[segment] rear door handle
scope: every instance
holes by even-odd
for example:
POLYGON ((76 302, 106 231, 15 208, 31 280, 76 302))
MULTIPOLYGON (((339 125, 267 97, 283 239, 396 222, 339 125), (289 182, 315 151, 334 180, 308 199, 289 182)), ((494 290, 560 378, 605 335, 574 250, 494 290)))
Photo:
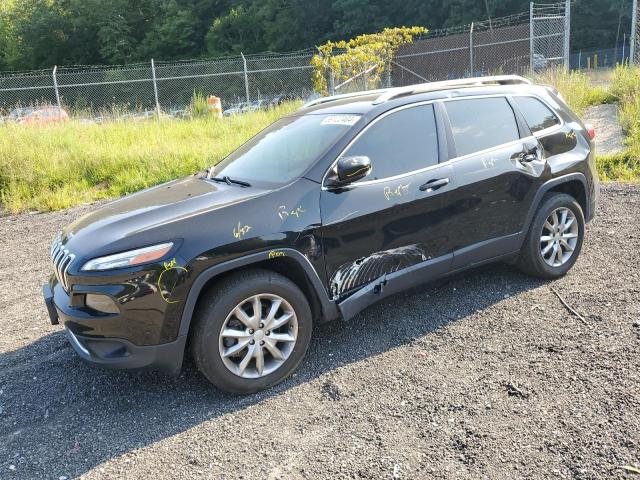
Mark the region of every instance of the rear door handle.
POLYGON ((526 150, 515 154, 511 157, 521 163, 529 163, 538 159, 538 150, 536 147, 528 150, 526 150))
POLYGON ((519 161, 523 163, 528 163, 537 160, 537 155, 534 153, 522 153, 519 158, 519 161))
POLYGON ((419 187, 419 191, 425 191, 430 192, 438 189, 445 186, 449 183, 449 178, 443 178, 441 179, 434 179, 427 182, 419 187))

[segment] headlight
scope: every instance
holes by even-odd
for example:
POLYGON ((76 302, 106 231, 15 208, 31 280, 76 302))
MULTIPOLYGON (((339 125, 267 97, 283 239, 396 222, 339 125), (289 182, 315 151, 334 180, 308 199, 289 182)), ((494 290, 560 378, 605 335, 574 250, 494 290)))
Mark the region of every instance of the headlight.
POLYGON ((83 271, 100 271, 120 268, 124 268, 154 261, 160 259, 170 251, 174 244, 169 242, 161 244, 106 256, 90 260, 82 268, 83 271))

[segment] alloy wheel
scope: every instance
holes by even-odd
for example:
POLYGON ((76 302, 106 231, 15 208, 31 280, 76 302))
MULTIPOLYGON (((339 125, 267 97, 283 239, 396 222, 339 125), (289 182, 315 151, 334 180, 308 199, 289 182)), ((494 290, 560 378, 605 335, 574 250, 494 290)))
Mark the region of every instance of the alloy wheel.
POLYGON ((224 364, 232 373, 243 378, 258 378, 271 374, 283 365, 294 349, 298 333, 298 321, 295 311, 285 299, 277 295, 264 293, 252 296, 239 303, 228 315, 222 327, 219 337, 219 352, 224 364))
POLYGON ((542 228, 540 239, 540 252, 545 262, 552 267, 559 267, 565 264, 572 256, 578 241, 579 231, 578 222, 573 212, 569 208, 561 207, 552 211, 546 220, 542 228))

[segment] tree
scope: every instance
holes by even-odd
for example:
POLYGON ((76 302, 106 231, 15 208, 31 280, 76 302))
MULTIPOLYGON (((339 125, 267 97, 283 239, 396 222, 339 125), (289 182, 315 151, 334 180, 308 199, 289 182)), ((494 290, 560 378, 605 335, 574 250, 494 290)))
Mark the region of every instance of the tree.
POLYGON ((227 15, 215 19, 211 28, 206 36, 207 50, 211 55, 221 55, 238 54, 242 52, 253 53, 268 50, 268 45, 264 42, 265 26, 258 14, 258 7, 252 4, 246 7, 242 5, 231 9, 227 15))
POLYGON ((314 83, 316 91, 328 93, 327 77, 331 75, 337 82, 345 82, 359 75, 367 79, 363 89, 380 87, 381 76, 389 67, 389 63, 402 45, 413 42, 413 38, 427 33, 427 28, 415 26, 414 27, 386 28, 377 33, 360 35, 348 41, 330 42, 318 47, 319 53, 312 58, 312 65, 314 69, 314 83))

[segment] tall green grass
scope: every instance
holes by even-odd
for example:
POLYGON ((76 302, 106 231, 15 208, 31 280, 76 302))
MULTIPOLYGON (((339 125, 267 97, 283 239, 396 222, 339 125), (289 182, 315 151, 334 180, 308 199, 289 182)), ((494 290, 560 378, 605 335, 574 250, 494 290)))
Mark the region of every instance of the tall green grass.
POLYGON ((532 76, 532 80, 537 84, 550 85, 554 86, 560 93, 566 102, 578 116, 583 115, 589 106, 616 102, 616 97, 610 93, 607 89, 601 86, 594 86, 591 80, 587 74, 581 71, 570 71, 564 68, 551 68, 540 73, 537 73, 532 76))
POLYGON ((616 97, 619 103, 619 114, 620 122, 626 134, 625 143, 627 147, 625 151, 614 155, 598 157, 598 166, 601 179, 608 180, 640 181, 640 67, 617 66, 614 72, 609 92, 616 97))
POLYGON ((620 121, 627 135, 625 151, 610 155, 598 155, 596 163, 598 168, 600 179, 604 181, 640 181, 640 68, 631 68, 627 66, 618 66, 613 72, 611 84, 608 88, 593 85, 591 78, 583 71, 568 71, 564 68, 550 69, 542 73, 534 75, 532 79, 537 83, 553 85, 561 94, 569 106, 579 115, 583 115, 587 107, 606 103, 617 103, 620 121))
POLYGON ((273 109, 220 119, 211 116, 194 118, 190 120, 152 119, 141 121, 114 121, 98 125, 72 121, 44 126, 24 126, 7 123, 0 125, 0 201, 5 210, 12 213, 28 210, 51 211, 101 199, 118 197, 168 180, 193 173, 216 163, 242 143, 278 118, 295 110, 299 105, 292 102, 273 109))

